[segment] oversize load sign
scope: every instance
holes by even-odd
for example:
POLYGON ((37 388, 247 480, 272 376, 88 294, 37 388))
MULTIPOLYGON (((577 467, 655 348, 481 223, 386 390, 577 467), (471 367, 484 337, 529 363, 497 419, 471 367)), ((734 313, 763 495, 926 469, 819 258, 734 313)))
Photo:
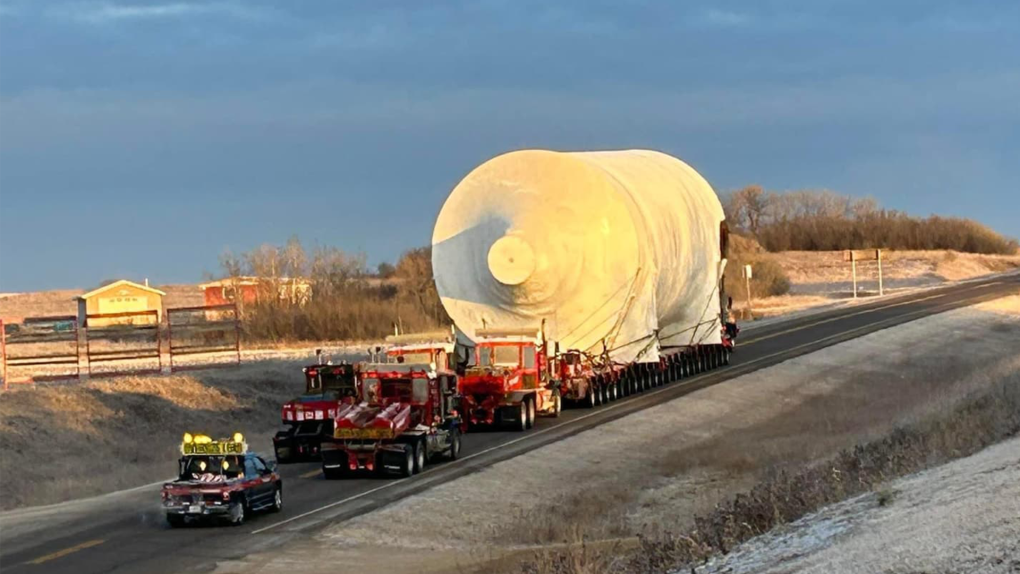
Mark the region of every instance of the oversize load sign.
POLYGON ((230 441, 226 442, 214 441, 201 444, 197 443, 182 443, 182 453, 185 455, 215 455, 244 454, 246 450, 245 443, 230 441))
POLYGON ((393 438, 394 435, 392 429, 378 428, 362 428, 358 429, 344 428, 337 428, 334 433, 334 437, 340 439, 386 439, 393 438))

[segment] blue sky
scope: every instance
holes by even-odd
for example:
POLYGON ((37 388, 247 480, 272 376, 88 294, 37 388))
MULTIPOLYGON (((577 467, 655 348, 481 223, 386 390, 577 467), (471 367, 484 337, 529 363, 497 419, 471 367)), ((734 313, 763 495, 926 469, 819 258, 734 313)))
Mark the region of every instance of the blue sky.
POLYGON ((218 269, 217 256, 227 249, 237 252, 297 234, 305 241, 366 252, 372 264, 396 258, 403 249, 428 243, 436 214, 450 189, 474 166, 499 152, 526 147, 565 149, 656 148, 680 157, 698 169, 720 192, 754 182, 771 189, 823 188, 877 198, 885 207, 976 218, 1014 237, 1020 229, 1020 2, 944 1, 857 2, 772 0, 737 2, 545 1, 395 2, 119 1, 0 1, 0 291, 87 287, 111 277, 148 278, 157 283, 190 282, 218 269))

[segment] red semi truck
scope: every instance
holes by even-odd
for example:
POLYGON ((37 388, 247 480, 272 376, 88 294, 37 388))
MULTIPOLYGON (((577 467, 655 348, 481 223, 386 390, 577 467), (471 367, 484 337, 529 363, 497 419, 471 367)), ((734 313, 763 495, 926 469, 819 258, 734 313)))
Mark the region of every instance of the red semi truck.
POLYGON ((273 438, 276 460, 281 463, 300 460, 314 460, 318 458, 321 440, 333 436, 333 423, 335 415, 342 407, 352 405, 359 400, 358 378, 356 366, 344 363, 335 365, 323 358, 320 351, 316 363, 302 368, 306 385, 304 393, 283 405, 281 411, 283 428, 273 438))
POLYGON ((465 369, 458 382, 461 408, 467 428, 476 425, 493 425, 506 426, 522 431, 532 427, 538 414, 560 415, 562 404, 558 382, 555 376, 555 358, 540 328, 507 330, 493 329, 478 329, 473 365, 465 369))
POLYGON ((343 406, 333 418, 333 436, 321 442, 323 473, 328 478, 336 478, 360 470, 395 473, 407 477, 421 471, 428 461, 440 456, 457 459, 461 445, 461 425, 459 416, 453 406, 456 387, 455 379, 450 373, 438 372, 429 364, 406 363, 370 363, 361 365, 359 377, 362 391, 362 402, 343 406))

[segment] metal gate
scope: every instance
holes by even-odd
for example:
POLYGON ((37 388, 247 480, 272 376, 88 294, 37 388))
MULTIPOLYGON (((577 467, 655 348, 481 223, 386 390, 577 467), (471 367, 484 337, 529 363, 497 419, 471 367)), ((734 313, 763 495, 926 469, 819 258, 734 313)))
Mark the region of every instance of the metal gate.
POLYGON ((77 378, 81 375, 79 363, 79 335, 78 322, 75 316, 25 318, 14 322, 0 320, 0 361, 4 388, 16 383, 31 383, 37 381, 77 378))
POLYGON ((193 369, 240 364, 240 325, 236 304, 223 305, 177 308, 167 309, 167 324, 170 372, 193 369))
POLYGON ((162 372, 162 356, 160 346, 160 334, 159 313, 155 309, 146 311, 97 314, 87 314, 85 333, 87 366, 89 375, 111 375, 157 373, 162 372))

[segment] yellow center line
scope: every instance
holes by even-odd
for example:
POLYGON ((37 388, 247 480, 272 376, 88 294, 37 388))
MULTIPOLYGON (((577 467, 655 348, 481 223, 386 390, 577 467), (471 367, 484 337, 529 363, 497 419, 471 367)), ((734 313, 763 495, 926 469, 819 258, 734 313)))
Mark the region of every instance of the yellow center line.
POLYGON ((299 475, 300 478, 312 478, 321 474, 321 469, 316 469, 316 470, 299 475))
POLYGON ((99 539, 84 542, 80 544, 48 554, 27 562, 27 564, 33 564, 38 565, 67 555, 81 550, 102 544, 105 540, 99 539))

